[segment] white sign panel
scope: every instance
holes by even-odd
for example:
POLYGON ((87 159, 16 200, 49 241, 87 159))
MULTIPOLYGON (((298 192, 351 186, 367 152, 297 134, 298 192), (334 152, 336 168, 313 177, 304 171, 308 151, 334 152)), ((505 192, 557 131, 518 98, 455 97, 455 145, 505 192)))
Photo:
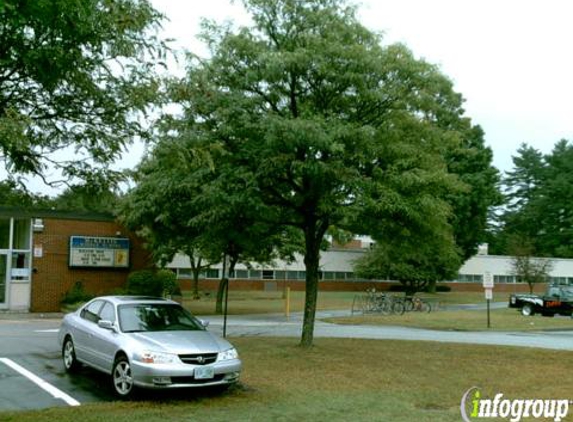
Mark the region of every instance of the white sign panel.
POLYGON ((89 267, 112 268, 127 268, 129 265, 129 239, 125 238, 104 237, 72 236, 70 240, 70 246, 69 263, 70 267, 89 267))
POLYGON ((491 288, 487 288, 486 290, 485 288, 485 299, 488 300, 492 300, 493 298, 493 290, 491 288))
POLYGON ((42 258, 43 256, 43 246, 41 245, 34 245, 34 258, 42 258))
POLYGON ((483 278, 483 287, 486 289, 490 289, 494 287, 494 283, 493 274, 492 276, 491 272, 485 272, 483 278))
POLYGON ((30 273, 30 270, 27 268, 12 268, 11 271, 11 276, 14 277, 29 277, 30 273))

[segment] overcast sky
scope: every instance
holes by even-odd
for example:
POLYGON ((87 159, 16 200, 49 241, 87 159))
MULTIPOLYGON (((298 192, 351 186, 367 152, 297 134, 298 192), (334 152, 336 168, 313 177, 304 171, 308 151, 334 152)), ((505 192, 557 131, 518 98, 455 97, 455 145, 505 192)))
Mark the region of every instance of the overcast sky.
MULTIPOLYGON (((494 165, 503 172, 513 168, 511 157, 523 142, 548 154, 557 141, 563 138, 573 140, 573 54, 571 46, 573 39, 573 0, 362 0, 359 4, 359 18, 369 29, 384 33, 384 44, 399 42, 406 44, 415 55, 437 65, 454 83, 455 90, 465 97, 466 115, 484 129, 486 142, 494 151, 494 165)), ((178 49, 186 49, 202 55, 206 54, 205 48, 195 37, 200 31, 200 17, 207 17, 220 22, 231 20, 237 25, 247 25, 251 22, 240 1, 224 0, 151 0, 154 7, 166 15, 167 19, 163 24, 163 36, 175 39, 172 46, 178 49)), ((133 168, 139 161, 143 152, 142 145, 134 145, 115 168, 133 168)), ((49 189, 39 181, 31 178, 29 187, 34 191, 56 195, 60 189, 49 189)), ((168 72, 182 75, 183 63, 178 67, 174 62, 168 72)))
MULTIPOLYGON (((384 43, 402 42, 407 45, 415 55, 440 66, 441 70, 454 82, 455 89, 465 97, 466 114, 484 129, 487 143, 494 150, 494 166, 503 171, 512 169, 511 156, 515 154, 520 144, 524 142, 546 153, 550 152, 555 143, 562 138, 573 139, 572 113, 573 109, 573 56, 571 45, 573 38, 573 2, 566 0, 430 0, 362 0, 359 9, 360 20, 370 29, 384 33, 384 43)), ((152 0, 155 7, 166 14, 169 20, 164 23, 164 34, 176 40, 175 46, 186 48, 195 52, 205 52, 195 38, 199 30, 200 17, 212 18, 218 21, 231 20, 240 25, 248 24, 249 20, 239 1, 221 0, 152 0)))

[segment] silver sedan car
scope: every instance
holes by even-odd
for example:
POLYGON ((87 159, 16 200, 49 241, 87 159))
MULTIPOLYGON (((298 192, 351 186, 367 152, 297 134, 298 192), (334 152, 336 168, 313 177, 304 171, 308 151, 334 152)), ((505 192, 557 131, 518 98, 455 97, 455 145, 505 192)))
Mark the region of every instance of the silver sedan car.
POLYGON ((137 387, 160 389, 183 387, 228 386, 238 381, 242 365, 236 349, 227 341, 207 331, 204 323, 193 316, 176 302, 160 298, 125 296, 105 296, 93 299, 76 311, 65 316, 62 322, 58 336, 62 352, 63 363, 67 372, 74 372, 82 363, 111 375, 112 385, 115 393, 122 398, 129 398, 137 387))

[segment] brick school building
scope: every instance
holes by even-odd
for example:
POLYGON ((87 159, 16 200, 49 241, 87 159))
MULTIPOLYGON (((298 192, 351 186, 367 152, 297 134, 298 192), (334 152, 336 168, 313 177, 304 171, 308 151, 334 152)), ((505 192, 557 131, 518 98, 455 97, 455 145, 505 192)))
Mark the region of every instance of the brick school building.
POLYGON ((80 286, 85 292, 96 295, 110 293, 125 286, 128 274, 132 271, 147 268, 151 263, 148 252, 143 249, 142 241, 119 224, 111 214, 29 210, 2 207, 0 211, 0 310, 10 311, 50 312, 60 311, 62 298, 75 286, 80 286))

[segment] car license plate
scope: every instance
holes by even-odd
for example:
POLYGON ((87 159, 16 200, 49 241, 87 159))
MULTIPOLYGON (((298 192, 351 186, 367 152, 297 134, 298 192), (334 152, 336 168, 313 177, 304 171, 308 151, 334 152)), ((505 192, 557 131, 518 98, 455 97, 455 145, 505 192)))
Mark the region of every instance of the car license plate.
POLYGON ((210 366, 206 366, 202 367, 198 367, 194 369, 194 375, 195 379, 210 379, 214 378, 214 368, 210 366))

